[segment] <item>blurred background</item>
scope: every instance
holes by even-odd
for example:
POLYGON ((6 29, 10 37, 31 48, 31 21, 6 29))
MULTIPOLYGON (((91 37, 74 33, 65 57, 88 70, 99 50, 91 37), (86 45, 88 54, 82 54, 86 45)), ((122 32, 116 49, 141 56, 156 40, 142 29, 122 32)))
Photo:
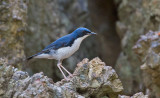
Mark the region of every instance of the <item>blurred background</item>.
MULTIPOLYGON (((150 30, 160 30, 160 2, 157 0, 15 0, 16 4, 12 3, 12 1, 6 0, 0 1, 1 5, 8 6, 8 2, 14 5, 9 8, 4 9, 3 6, 0 9, 0 15, 1 22, 0 31, 2 32, 3 38, 0 36, 1 40, 0 47, 1 45, 0 54, 1 56, 5 56, 10 53, 7 57, 10 63, 20 67, 22 65, 27 65, 21 62, 27 57, 30 56, 40 51, 52 42, 61 37, 72 32, 74 30, 79 27, 85 27, 99 34, 96 36, 92 36, 83 41, 79 50, 72 56, 64 61, 63 64, 69 71, 73 72, 75 68, 77 63, 81 61, 83 58, 87 58, 91 59, 98 56, 103 61, 109 66, 112 66, 116 71, 119 77, 123 84, 124 89, 124 93, 131 95, 137 92, 141 91, 145 92, 145 86, 143 82, 143 75, 140 69, 140 66, 142 63, 135 54, 132 49, 138 39, 139 39, 140 35, 144 34, 150 30), (5 25, 9 23, 9 26, 5 25)), ((22 68, 26 71, 31 75, 38 72, 44 72, 45 75, 53 79, 54 82, 61 80, 64 77, 60 73, 56 65, 57 62, 54 60, 40 59, 36 59, 29 62, 28 66, 22 68)))

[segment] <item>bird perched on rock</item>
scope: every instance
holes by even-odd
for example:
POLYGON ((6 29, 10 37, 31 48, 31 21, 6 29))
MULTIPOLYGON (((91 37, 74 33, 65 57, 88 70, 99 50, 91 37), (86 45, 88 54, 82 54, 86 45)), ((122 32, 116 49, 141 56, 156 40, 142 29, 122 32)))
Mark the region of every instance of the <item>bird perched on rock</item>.
POLYGON ((58 60, 57 66, 63 75, 66 80, 67 78, 63 72, 62 69, 64 69, 71 77, 72 75, 72 74, 62 66, 62 62, 64 58, 65 59, 69 57, 78 50, 82 41, 86 38, 91 35, 95 34, 97 33, 92 32, 88 29, 83 27, 79 27, 81 28, 78 28, 74 31, 73 32, 58 39, 46 47, 40 52, 27 58, 27 60, 29 60, 33 58, 42 58, 53 59, 58 60))

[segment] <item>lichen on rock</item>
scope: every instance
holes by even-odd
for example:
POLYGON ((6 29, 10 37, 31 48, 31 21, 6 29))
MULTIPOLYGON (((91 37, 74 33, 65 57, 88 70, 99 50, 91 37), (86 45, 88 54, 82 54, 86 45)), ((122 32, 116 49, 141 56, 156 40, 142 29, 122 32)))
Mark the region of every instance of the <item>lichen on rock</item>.
POLYGON ((159 56, 160 50, 160 39, 159 32, 155 32, 151 31, 147 33, 146 34, 141 36, 139 40, 138 40, 136 44, 133 48, 135 53, 136 53, 143 63, 141 66, 142 71, 143 69, 144 75, 144 82, 147 88, 149 88, 150 92, 149 96, 159 98, 160 94, 160 69, 159 71, 160 67, 160 54, 159 56))
POLYGON ((6 98, 12 97, 17 98, 21 97, 26 98, 32 97, 36 98, 38 97, 53 98, 79 98, 92 97, 94 96, 96 98, 103 97, 107 96, 111 98, 115 98, 121 93, 123 89, 122 84, 118 77, 116 73, 113 68, 109 66, 105 66, 105 63, 103 62, 98 58, 94 58, 94 59, 90 61, 87 59, 85 59, 77 65, 77 67, 74 73, 73 72, 74 77, 68 77, 69 79, 68 81, 64 79, 56 83, 53 82, 53 80, 44 75, 42 72, 35 74, 34 75, 30 77, 27 72, 19 71, 15 68, 10 65, 6 66, 3 59, 0 60, 2 62, 0 68, 0 84, 1 82, 0 91, 0 97, 8 97, 6 98))
POLYGON ((1 0, 0 3, 0 34, 1 32, 0 37, 0 57, 4 57, 7 58, 9 63, 16 66, 20 68, 22 64, 22 62, 25 56, 24 53, 24 49, 23 45, 24 37, 23 35, 25 31, 26 23, 26 16, 27 10, 26 1, 24 0, 1 0))
POLYGON ((120 80, 119 80, 117 75, 115 71, 109 66, 105 66, 105 63, 100 60, 99 58, 95 58, 89 62, 88 61, 87 59, 82 60, 83 64, 78 64, 78 66, 75 71, 74 74, 77 74, 76 77, 73 77, 73 80, 77 80, 74 82, 82 85, 76 85, 79 91, 79 93, 84 93, 82 94, 86 97, 90 96, 94 96, 98 97, 107 95, 111 97, 115 96, 123 90, 122 84, 120 80), (91 92, 92 93, 87 93, 87 92, 91 92), (75 78, 77 79, 74 79, 75 78), (87 95, 88 94, 90 95, 87 95))
POLYGON ((114 0, 115 2, 118 6, 117 10, 119 19, 116 24, 116 29, 121 39, 122 52, 117 61, 117 63, 115 69, 121 80, 124 85, 124 92, 128 94, 132 94, 139 91, 139 90, 142 91, 145 89, 145 85, 141 83, 143 81, 143 77, 141 73, 142 73, 139 66, 141 63, 141 62, 136 55, 132 49, 136 42, 139 38, 139 36, 144 34, 148 32, 150 30, 155 30, 153 31, 159 30, 160 24, 160 10, 159 12, 160 7, 160 5, 159 7, 160 1, 158 0, 114 0))

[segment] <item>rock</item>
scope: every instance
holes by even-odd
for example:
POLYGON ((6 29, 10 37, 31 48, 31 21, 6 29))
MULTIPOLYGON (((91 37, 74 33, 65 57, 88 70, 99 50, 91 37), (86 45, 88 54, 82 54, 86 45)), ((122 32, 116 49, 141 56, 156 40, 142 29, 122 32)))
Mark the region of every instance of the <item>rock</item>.
POLYGON ((160 54, 159 56, 160 50, 160 39, 159 32, 155 32, 151 31, 146 34, 141 36, 139 40, 138 40, 136 44, 133 48, 135 52, 141 60, 144 63, 141 65, 141 69, 142 69, 144 73, 144 77, 143 80, 147 88, 149 88, 150 92, 150 96, 153 97, 154 97, 158 98, 160 94, 160 69, 159 71, 160 67, 160 54))
POLYGON ((93 60, 89 61, 88 59, 84 59, 83 61, 78 64, 76 70, 75 69, 73 78, 69 77, 68 76, 69 80, 68 81, 64 80, 64 79, 58 82, 54 83, 53 80, 44 75, 42 72, 34 74, 34 75, 30 77, 26 72, 19 71, 15 69, 15 68, 11 66, 7 66, 4 59, 0 59, 1 63, 0 72, 0 83, 2 84, 0 87, 0 97, 11 98, 9 97, 18 98, 22 98, 20 97, 27 98, 31 98, 29 97, 35 98, 39 97, 52 98, 80 98, 93 97, 97 98, 102 97, 107 98, 107 96, 110 98, 115 98, 121 93, 123 89, 121 81, 119 80, 115 70, 111 68, 113 67, 107 66, 106 67, 104 62, 103 62, 98 58, 94 58, 93 60))
POLYGON ((20 67, 21 69, 22 62, 25 57, 24 52, 23 41, 24 43, 24 36, 23 36, 25 32, 26 22, 26 18, 27 8, 25 0, 1 0, 0 3, 0 37, 0 57, 3 57, 8 58, 8 62, 16 67, 20 67))
POLYGON ((140 93, 137 93, 130 97, 131 96, 119 95, 118 98, 149 98, 148 95, 144 95, 142 92, 138 92, 140 93))
POLYGON ((157 0, 114 0, 118 7, 117 9, 119 22, 118 20, 116 24, 116 29, 121 39, 122 52, 117 61, 115 69, 119 76, 124 86, 125 94, 134 94, 137 92, 142 91, 145 89, 145 85, 141 83, 142 81, 142 77, 143 77, 141 73, 142 73, 140 69, 139 65, 143 64, 142 63, 138 58, 132 49, 136 42, 139 38, 139 36, 146 33, 151 30, 159 30, 160 24, 160 14, 158 10, 160 9, 160 8, 159 4, 157 0))
POLYGON ((95 98, 101 97, 107 95, 112 98, 113 96, 117 96, 117 93, 121 92, 123 89, 121 82, 118 78, 118 77, 115 71, 109 66, 105 66, 105 63, 100 60, 99 58, 96 58, 88 62, 88 59, 84 59, 82 62, 77 65, 78 66, 75 71, 74 74, 78 75, 72 79, 79 85, 76 85, 77 88, 79 93, 86 97, 93 96, 97 97, 95 98), (87 92, 92 92, 90 93, 85 93, 87 92))

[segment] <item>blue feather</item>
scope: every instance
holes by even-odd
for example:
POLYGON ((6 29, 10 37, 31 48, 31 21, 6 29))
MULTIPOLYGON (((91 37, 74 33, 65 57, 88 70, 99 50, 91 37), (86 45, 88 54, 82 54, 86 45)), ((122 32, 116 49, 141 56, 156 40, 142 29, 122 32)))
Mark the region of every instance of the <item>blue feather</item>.
POLYGON ((46 47, 42 50, 44 52, 48 50, 54 49, 55 50, 59 49, 59 48, 71 46, 76 38, 76 37, 71 34, 69 34, 67 35, 62 37, 58 39, 46 47))
POLYGON ((81 27, 77 29, 70 34, 64 36, 58 39, 46 47, 40 52, 36 54, 31 56, 28 58, 26 59, 29 60, 35 57, 36 56, 41 55, 39 54, 46 53, 47 54, 48 53, 49 55, 50 51, 50 50, 54 49, 52 50, 57 50, 57 49, 70 46, 71 47, 74 42, 77 38, 82 37, 87 34, 92 32, 90 30, 86 28, 81 27))

